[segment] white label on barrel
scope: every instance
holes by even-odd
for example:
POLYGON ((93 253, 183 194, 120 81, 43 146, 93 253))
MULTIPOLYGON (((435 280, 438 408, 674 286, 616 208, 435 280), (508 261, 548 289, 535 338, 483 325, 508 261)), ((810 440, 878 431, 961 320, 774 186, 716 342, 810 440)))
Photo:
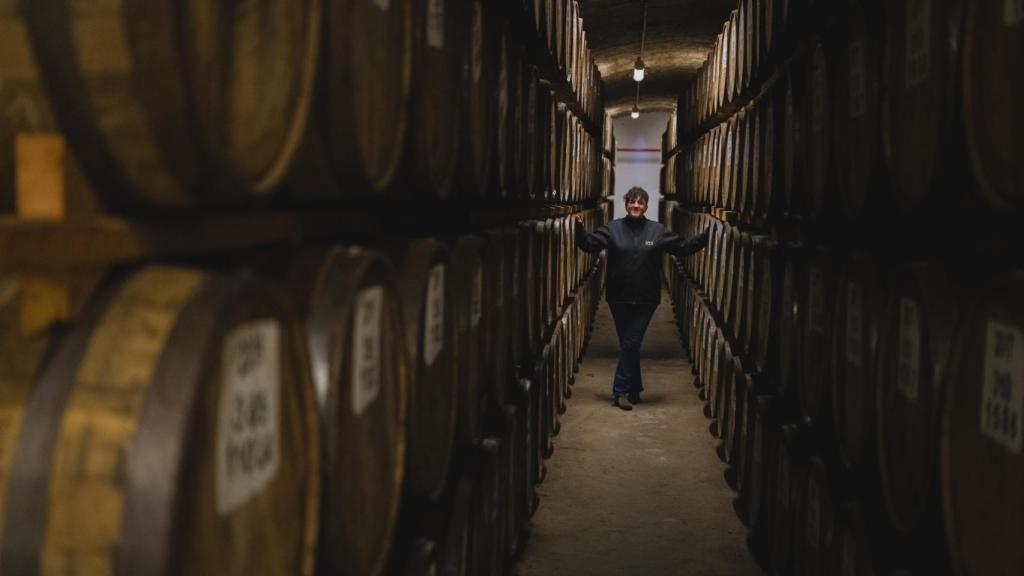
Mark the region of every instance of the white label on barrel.
POLYGON ((444 49, 445 21, 444 0, 427 0, 427 10, 426 27, 427 43, 429 47, 437 49, 444 49))
POLYGON ((1024 335, 1018 327, 990 320, 987 324, 986 347, 981 404, 980 425, 981 433, 1007 448, 1011 453, 1019 455, 1022 450, 1021 418, 1024 411, 1024 335))
POLYGON ((445 271, 444 265, 438 264, 432 268, 429 278, 426 304, 423 340, 425 363, 428 367, 433 365, 443 348, 444 342, 445 271))
POLYGON ((864 337, 863 326, 863 287, 858 283, 852 282, 847 286, 846 295, 846 327, 845 344, 846 361, 848 365, 859 368, 863 365, 863 341, 864 337))
POLYGON ((848 72, 849 116, 852 120, 865 116, 866 110, 865 52, 865 41, 861 37, 850 42, 848 49, 848 72))
POLYGON ((1012 27, 1024 22, 1024 0, 1003 0, 1003 21, 1005 26, 1012 27))
POLYGON ((809 325, 812 331, 818 334, 824 334, 826 320, 825 316, 824 273, 819 267, 811 267, 809 271, 809 325))
POLYGON ((374 5, 380 9, 385 11, 389 10, 390 6, 390 0, 373 0, 374 5))
POLYGON ((351 383, 352 393, 352 412, 358 416, 379 396, 381 377, 381 343, 384 291, 381 285, 361 290, 356 299, 351 353, 352 363, 351 383))
POLYGON ((482 315, 483 272, 482 271, 482 266, 477 265, 474 274, 472 284, 471 307, 471 326, 475 327, 479 325, 482 315))
POLYGON ((916 401, 919 392, 920 370, 920 335, 921 331, 920 308, 916 301, 906 298, 900 298, 900 311, 897 388, 905 397, 912 401, 916 401))
POLYGON ((905 3, 907 7, 906 20, 905 55, 905 89, 911 89, 928 78, 930 65, 931 0, 909 0, 905 3))
POLYGON ((857 576, 856 571, 856 544, 851 533, 847 531, 843 533, 842 564, 842 576, 857 576))
POLYGON ((251 498, 263 491, 276 475, 280 463, 278 413, 280 378, 279 358, 280 328, 276 321, 267 319, 251 322, 238 327, 225 337, 222 353, 222 387, 219 401, 216 446, 217 511, 222 517, 230 514, 246 504, 251 498))
POLYGON ((473 16, 471 42, 471 68, 474 84, 479 84, 481 77, 483 66, 482 62, 483 56, 483 9, 480 1, 473 4, 473 16))

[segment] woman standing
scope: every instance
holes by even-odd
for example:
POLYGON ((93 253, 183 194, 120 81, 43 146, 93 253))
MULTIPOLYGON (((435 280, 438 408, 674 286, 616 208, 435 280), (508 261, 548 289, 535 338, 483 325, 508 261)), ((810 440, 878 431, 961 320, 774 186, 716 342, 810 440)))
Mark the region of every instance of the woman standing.
POLYGON ((660 264, 663 251, 680 257, 695 253, 707 246, 708 230, 696 237, 684 240, 658 222, 648 220, 645 216, 650 196, 640 187, 633 187, 625 194, 626 216, 603 225, 591 234, 586 233, 581 217, 576 217, 575 234, 577 246, 586 252, 593 253, 607 249, 608 263, 606 298, 614 320, 620 344, 620 354, 612 387, 613 405, 623 410, 632 410, 632 404, 639 403, 642 387, 639 354, 644 335, 661 298, 660 264))

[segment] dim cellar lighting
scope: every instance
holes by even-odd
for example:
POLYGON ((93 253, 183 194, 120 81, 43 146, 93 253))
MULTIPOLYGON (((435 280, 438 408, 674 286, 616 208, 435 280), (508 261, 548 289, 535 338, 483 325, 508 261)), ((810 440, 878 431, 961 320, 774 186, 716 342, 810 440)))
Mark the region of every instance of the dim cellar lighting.
POLYGON ((635 104, 631 112, 631 118, 636 119, 638 119, 640 115, 640 111, 636 105, 635 104))
POLYGON ((643 82, 645 75, 645 66, 643 61, 639 56, 635 62, 633 73, 633 77, 634 81, 639 82, 643 82))

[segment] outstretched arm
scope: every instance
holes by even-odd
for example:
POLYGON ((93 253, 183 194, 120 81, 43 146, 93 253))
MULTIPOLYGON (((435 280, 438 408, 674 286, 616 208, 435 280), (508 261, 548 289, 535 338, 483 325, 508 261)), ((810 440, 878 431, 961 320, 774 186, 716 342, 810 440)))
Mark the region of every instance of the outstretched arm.
POLYGON ((599 227, 594 233, 588 234, 579 216, 575 220, 575 236, 576 246, 580 249, 588 253, 595 253, 608 248, 610 234, 606 224, 599 227))
POLYGON ((694 237, 687 239, 683 239, 673 232, 666 230, 659 242, 660 247, 667 252, 677 257, 684 257, 696 253, 707 246, 709 237, 709 232, 707 228, 700 234, 694 237))

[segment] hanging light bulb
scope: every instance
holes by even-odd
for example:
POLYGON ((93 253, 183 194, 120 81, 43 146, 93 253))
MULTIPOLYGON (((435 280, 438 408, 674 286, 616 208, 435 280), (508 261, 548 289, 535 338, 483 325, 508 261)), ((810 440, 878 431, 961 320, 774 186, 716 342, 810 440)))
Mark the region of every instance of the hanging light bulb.
POLYGON ((645 66, 643 61, 639 56, 635 62, 633 73, 633 77, 634 81, 638 82, 642 82, 645 76, 645 66))
POLYGON ((640 115, 640 111, 636 105, 635 104, 631 112, 631 118, 636 119, 638 119, 640 115))

